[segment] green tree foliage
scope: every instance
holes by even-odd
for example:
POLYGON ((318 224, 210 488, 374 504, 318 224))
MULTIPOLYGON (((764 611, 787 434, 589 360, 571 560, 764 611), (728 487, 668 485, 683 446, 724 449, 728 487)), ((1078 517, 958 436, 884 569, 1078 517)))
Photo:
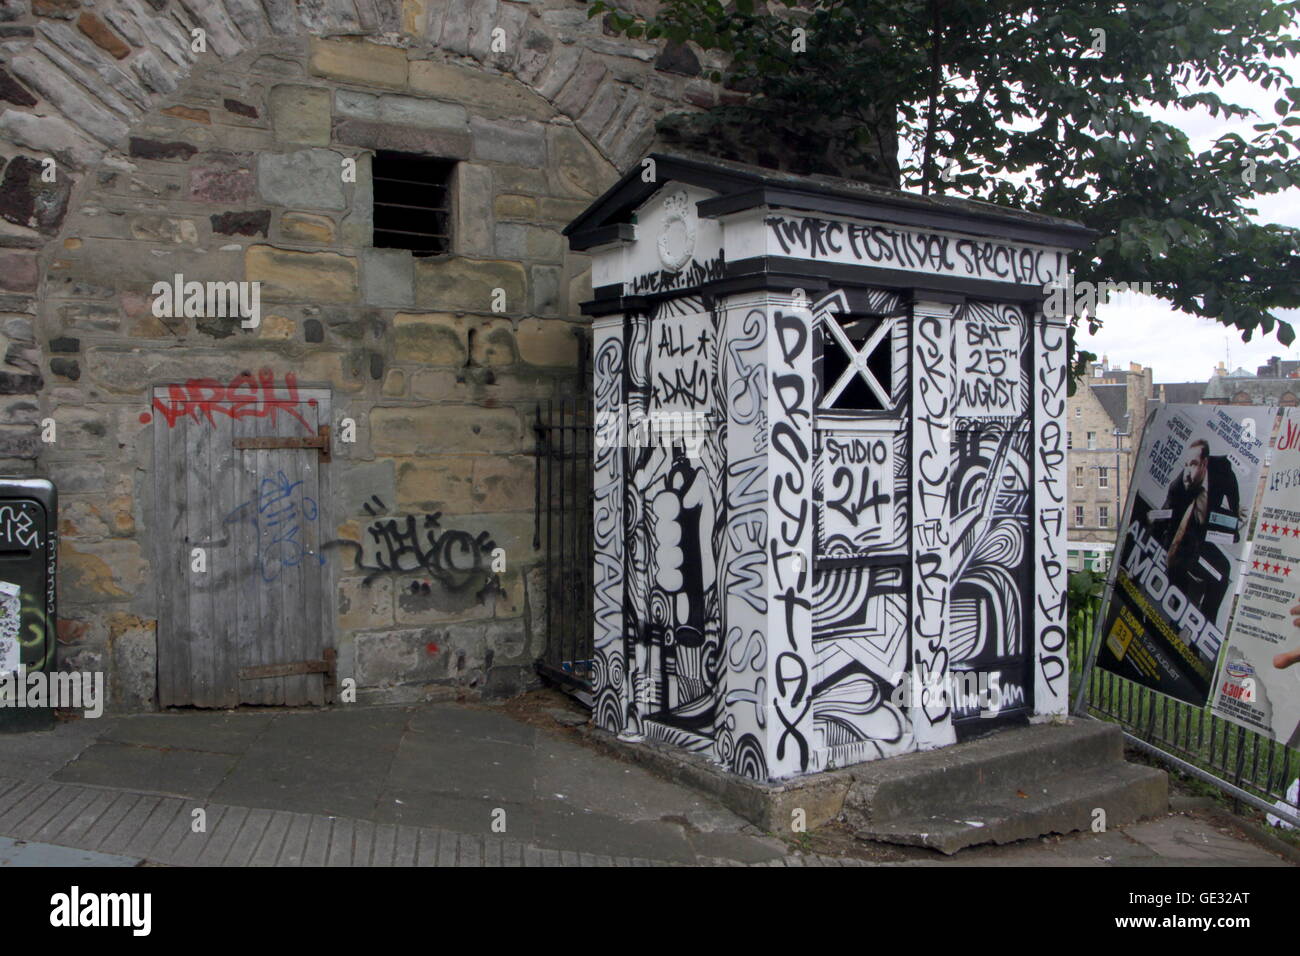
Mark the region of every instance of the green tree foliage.
MULTIPOLYGON (((598 0, 589 12, 628 37, 665 38, 717 54, 711 78, 747 95, 713 111, 743 118, 751 130, 773 123, 795 130, 792 142, 821 144, 847 173, 881 166, 881 137, 902 136, 917 159, 885 171, 896 183, 928 193, 944 193, 1074 219, 1101 232, 1091 256, 1075 263, 1076 281, 1150 282, 1154 292, 1183 311, 1239 329, 1244 341, 1260 330, 1290 346, 1295 332, 1274 310, 1300 306, 1300 229, 1251 222, 1253 198, 1300 184, 1294 128, 1300 124, 1300 92, 1278 61, 1300 51, 1294 31, 1300 3, 1269 0, 1172 0, 1168 2, 1022 2, 1018 0, 737 0, 665 0, 646 18, 620 10, 617 3, 598 0), (1206 110, 1219 119, 1255 119, 1253 137, 1223 134, 1207 150, 1194 153, 1184 132, 1145 113, 1150 106, 1206 110), (1276 96, 1273 116, 1264 117, 1211 91, 1240 76, 1276 96)), ((1078 352, 1075 372, 1096 356, 1078 352)), ((1082 317, 1096 330, 1096 315, 1082 317)))

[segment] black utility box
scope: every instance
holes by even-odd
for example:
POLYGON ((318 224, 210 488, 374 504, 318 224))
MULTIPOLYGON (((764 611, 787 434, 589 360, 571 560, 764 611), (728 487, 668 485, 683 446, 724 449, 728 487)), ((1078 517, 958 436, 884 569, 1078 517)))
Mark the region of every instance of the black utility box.
MULTIPOLYGON (((16 685, 19 665, 29 674, 39 671, 50 674, 56 670, 56 620, 57 491, 47 478, 0 478, 0 687, 16 685)), ((0 703, 0 732, 46 729, 54 724, 54 708, 26 706, 23 696, 10 692, 0 703)))

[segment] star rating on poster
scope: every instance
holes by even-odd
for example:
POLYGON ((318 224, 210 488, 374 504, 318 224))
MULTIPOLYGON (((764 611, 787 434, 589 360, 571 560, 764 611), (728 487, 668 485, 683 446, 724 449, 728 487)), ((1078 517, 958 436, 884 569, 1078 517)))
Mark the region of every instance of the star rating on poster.
POLYGON ((1261 525, 1261 531, 1282 537, 1290 535, 1300 539, 1300 526, 1263 522, 1261 525))
POLYGON ((1288 566, 1259 560, 1253 560, 1252 564, 1254 570, 1261 570, 1266 573, 1277 574, 1284 576, 1288 576, 1292 573, 1292 568, 1288 566))

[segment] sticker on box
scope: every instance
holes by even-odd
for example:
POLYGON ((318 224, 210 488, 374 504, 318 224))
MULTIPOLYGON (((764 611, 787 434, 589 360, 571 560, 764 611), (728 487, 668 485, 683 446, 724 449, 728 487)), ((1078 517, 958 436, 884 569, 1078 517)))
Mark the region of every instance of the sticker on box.
POLYGON ((21 619, 21 586, 0 580, 0 673, 14 671, 19 668, 20 660, 19 631, 21 619))

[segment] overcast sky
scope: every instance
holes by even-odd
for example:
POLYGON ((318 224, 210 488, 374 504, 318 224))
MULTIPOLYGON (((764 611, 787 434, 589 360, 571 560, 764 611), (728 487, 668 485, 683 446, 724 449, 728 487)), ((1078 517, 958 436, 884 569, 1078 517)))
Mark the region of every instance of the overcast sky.
MULTIPOLYGON (((1274 354, 1291 359, 1300 358, 1300 349, 1283 347, 1274 334, 1264 335, 1257 332, 1250 343, 1242 343, 1239 332, 1212 321, 1186 315, 1153 296, 1124 295, 1098 311, 1104 327, 1093 337, 1084 328, 1079 345, 1124 367, 1131 361, 1153 368, 1155 382, 1202 381, 1210 377, 1217 362, 1230 360, 1232 368, 1243 367, 1252 372, 1274 354)), ((1280 92, 1264 90, 1243 79, 1226 83, 1222 89, 1210 86, 1223 100, 1253 108, 1261 118, 1235 121, 1212 117, 1206 110, 1193 111, 1150 109, 1149 114, 1187 133, 1193 153, 1204 150, 1225 133, 1235 131, 1248 141, 1257 134, 1250 128, 1254 123, 1278 118, 1272 107, 1280 92)), ((1258 197, 1256 220, 1300 227, 1300 189, 1293 188, 1281 193, 1258 197)), ((1289 320, 1300 332, 1300 310, 1278 310, 1279 315, 1289 320)), ((1293 59, 1283 63, 1294 83, 1300 76, 1300 63, 1293 59)))

